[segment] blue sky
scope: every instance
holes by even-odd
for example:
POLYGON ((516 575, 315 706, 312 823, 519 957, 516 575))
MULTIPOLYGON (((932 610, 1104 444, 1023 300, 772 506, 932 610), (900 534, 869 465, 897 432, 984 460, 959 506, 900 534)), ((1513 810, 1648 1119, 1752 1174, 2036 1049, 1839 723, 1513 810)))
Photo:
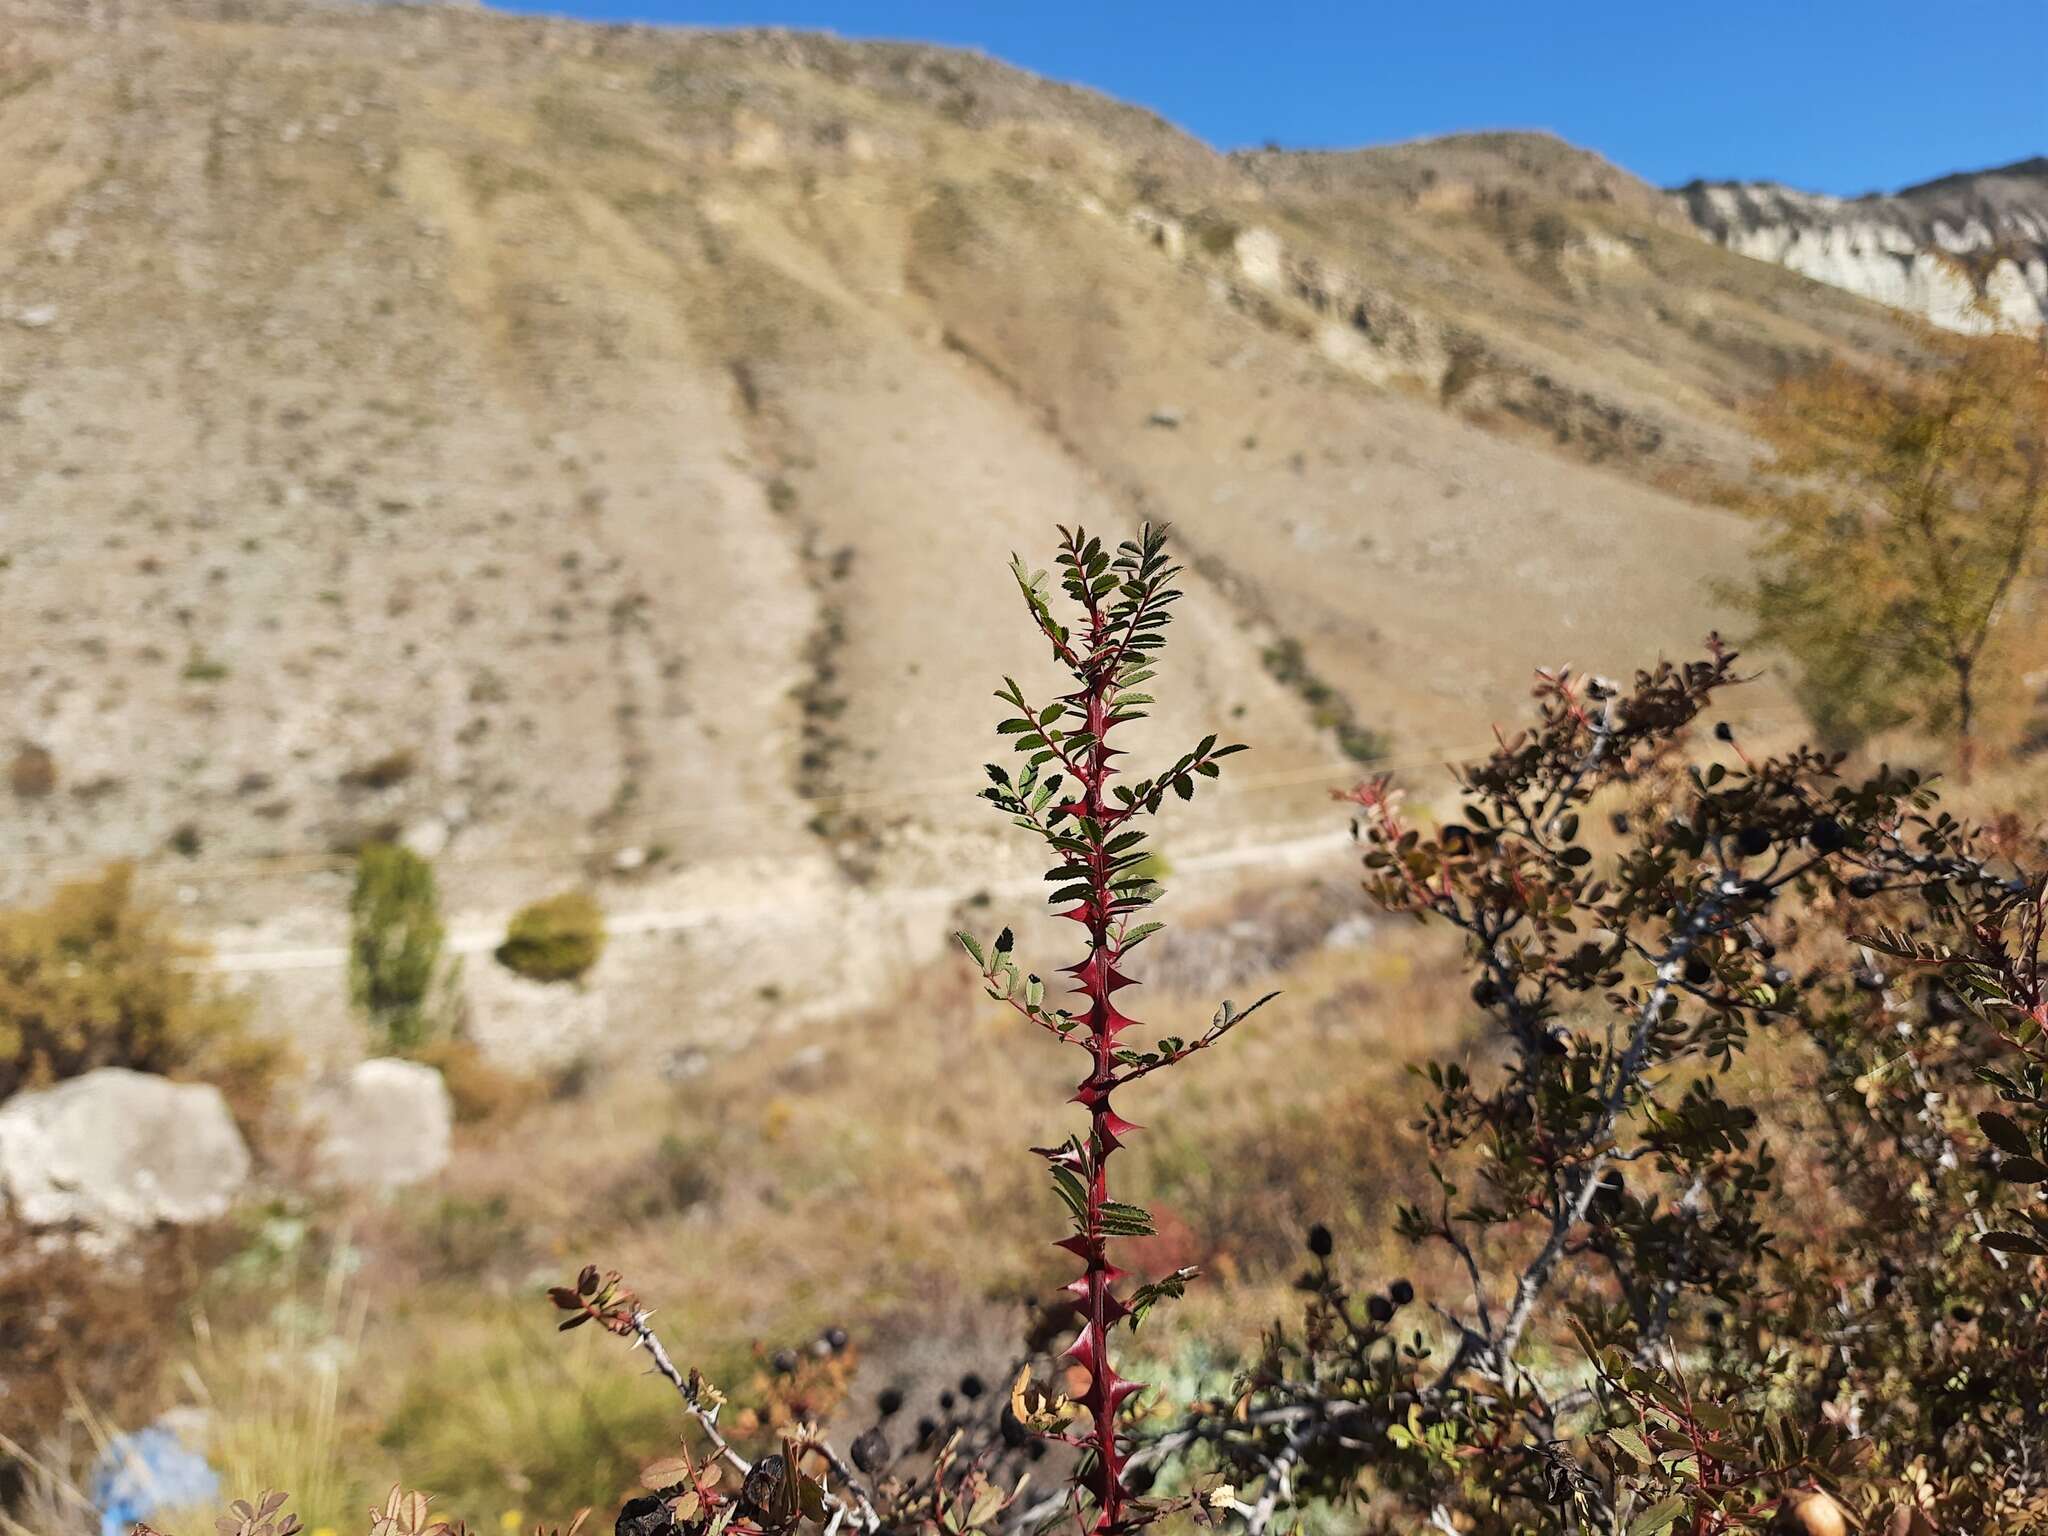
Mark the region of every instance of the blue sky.
POLYGON ((1176 5, 1111 1, 844 0, 517 0, 507 8, 595 18, 714 25, 783 25, 978 47, 1021 66, 1143 104, 1221 148, 1277 141, 1291 147, 1341 147, 1481 128, 1548 128, 1661 184, 1707 176, 1767 178, 1848 195, 2048 152, 2048 0, 1632 0, 1431 0, 1427 3, 1184 0, 1176 5))

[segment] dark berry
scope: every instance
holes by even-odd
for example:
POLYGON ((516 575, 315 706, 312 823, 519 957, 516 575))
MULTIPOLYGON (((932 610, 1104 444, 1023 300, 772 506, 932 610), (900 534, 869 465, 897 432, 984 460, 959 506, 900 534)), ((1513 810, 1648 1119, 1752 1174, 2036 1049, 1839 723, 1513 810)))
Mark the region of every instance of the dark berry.
POLYGON ((1723 1327, 1725 1320, 1723 1314, 1719 1311, 1710 1309, 1704 1314, 1703 1321, 1709 1332, 1719 1332, 1723 1327))
POLYGON ((1406 1306, 1414 1300, 1415 1291, 1411 1282, 1406 1279, 1399 1279, 1393 1283, 1389 1290, 1390 1298, 1396 1307, 1406 1306))
POLYGON ((1471 989, 1471 997, 1476 1004, 1483 1008, 1493 1006, 1499 999, 1500 994, 1497 986, 1491 978, 1480 978, 1471 989))
POLYGON ((1372 1296, 1367 1303, 1367 1314, 1374 1323, 1383 1325, 1391 1321, 1394 1315, 1395 1307, 1391 1300, 1384 1296, 1372 1296))
POLYGON ((1823 854, 1830 854, 1841 851, 1847 844, 1846 834, 1838 820, 1831 816, 1819 816, 1808 827, 1807 840, 1815 850, 1823 854))
POLYGON ((675 1530, 674 1511, 668 1500, 660 1495, 649 1494, 631 1499, 620 1509, 615 1525, 616 1536, 667 1536, 675 1530))
POLYGON ((1706 959, 1696 954, 1687 959, 1684 969, 1684 979, 1691 985, 1702 986, 1713 979, 1712 967, 1706 959))
POLYGON ((1857 971, 1854 975, 1854 984, 1860 990, 1868 992, 1883 991, 1888 979, 1883 972, 1871 969, 1857 971))
POLYGON ((1627 836, 1630 830, 1630 819, 1625 813, 1617 812, 1611 815, 1610 820, 1611 825, 1616 835, 1627 836))
POLYGON ((826 1330, 822 1337, 824 1342, 832 1352, 836 1353, 845 1350, 849 1341, 849 1335, 846 1328, 835 1326, 826 1330))
POLYGON ((917 1444, 920 1449, 928 1447, 938 1434, 938 1426, 935 1420, 927 1416, 919 1419, 916 1426, 917 1434, 917 1444))
POLYGON ((1974 1320, 1976 1314, 1971 1308, 1961 1305, 1955 1305, 1950 1308, 1950 1317, 1959 1324, 1966 1324, 1974 1320))
POLYGON ((771 1367, 777 1375, 790 1375, 798 1368, 798 1354, 793 1350, 785 1348, 775 1352, 771 1360, 771 1367))
POLYGON ((1712 732, 1716 739, 1724 743, 1732 743, 1734 736, 1732 728, 1726 721, 1716 722, 1712 732))
POLYGON ((1332 1232, 1325 1225, 1318 1223, 1311 1226, 1307 1236, 1307 1245, 1311 1254, 1318 1258, 1327 1258, 1333 1253, 1334 1243, 1332 1232))
POLYGON ((950 1413, 955 1406, 956 1399, 952 1391, 948 1390, 940 1393, 938 1400, 938 1405, 942 1411, 950 1413))
POLYGON ((882 1431, 877 1427, 868 1429, 854 1440, 850 1448, 851 1458, 856 1468, 865 1473, 873 1474, 885 1468, 891 1459, 890 1447, 882 1431))
POLYGON ((771 1453, 757 1460, 746 1476, 741 1490, 740 1501, 742 1508, 754 1512, 764 1512, 772 1508, 782 1492, 788 1473, 786 1459, 780 1454, 771 1453))
POLYGON ((1772 838, 1769 830, 1761 826, 1752 825, 1741 828, 1736 835, 1736 846, 1743 857, 1757 857, 1768 851, 1772 844, 1772 838))
POLYGON ((958 1384, 959 1393, 970 1402, 981 1397, 986 1390, 984 1381, 977 1373, 969 1372, 962 1376, 958 1384))
POLYGON ((904 1401, 904 1393, 896 1387, 889 1387, 882 1390, 877 1396, 876 1402, 879 1413, 884 1417, 892 1416, 902 1408, 904 1401))

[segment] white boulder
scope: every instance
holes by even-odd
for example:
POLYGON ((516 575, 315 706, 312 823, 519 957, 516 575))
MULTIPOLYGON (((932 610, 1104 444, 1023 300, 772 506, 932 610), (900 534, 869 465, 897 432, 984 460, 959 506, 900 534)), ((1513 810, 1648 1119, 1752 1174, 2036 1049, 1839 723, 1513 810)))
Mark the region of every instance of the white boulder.
POLYGON ((31 1227, 77 1227, 111 1236, 161 1223, 192 1224, 221 1218, 249 1177, 251 1156, 218 1088, 107 1066, 45 1089, 20 1091, 0 1105, 0 1189, 18 1219, 31 1227))
POLYGON ((451 1097, 439 1071, 423 1064, 393 1057, 362 1061, 339 1080, 313 1092, 308 1109, 316 1134, 314 1153, 316 1179, 328 1185, 357 1189, 388 1189, 421 1182, 439 1174, 449 1161, 453 1115, 451 1097))

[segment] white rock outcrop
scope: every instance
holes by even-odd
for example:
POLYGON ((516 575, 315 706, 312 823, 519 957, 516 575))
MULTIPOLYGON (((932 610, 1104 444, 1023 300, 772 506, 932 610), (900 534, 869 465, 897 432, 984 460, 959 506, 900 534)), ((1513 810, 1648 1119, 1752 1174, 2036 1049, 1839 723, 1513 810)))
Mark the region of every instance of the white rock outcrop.
POLYGON ((211 1085, 175 1082, 159 1076, 108 1066, 45 1089, 21 1091, 0 1105, 0 1192, 19 1220, 34 1228, 78 1228, 110 1237, 156 1225, 201 1223, 223 1217, 250 1175, 251 1156, 219 1091, 211 1085))
POLYGON ((2048 157, 1987 171, 1947 177, 1890 195, 1846 199, 1765 183, 1692 183, 1673 194, 1703 235, 1730 250, 1784 266, 1825 283, 1922 316, 1945 328, 1973 334, 1998 329, 2032 331, 2048 323, 2048 157))
POLYGON ((308 1115, 315 1133, 313 1176, 330 1187, 373 1190, 394 1188, 430 1180, 444 1169, 450 1157, 453 1115, 451 1098, 439 1071, 423 1064, 391 1057, 362 1061, 338 1080, 315 1089, 308 1100, 308 1115))

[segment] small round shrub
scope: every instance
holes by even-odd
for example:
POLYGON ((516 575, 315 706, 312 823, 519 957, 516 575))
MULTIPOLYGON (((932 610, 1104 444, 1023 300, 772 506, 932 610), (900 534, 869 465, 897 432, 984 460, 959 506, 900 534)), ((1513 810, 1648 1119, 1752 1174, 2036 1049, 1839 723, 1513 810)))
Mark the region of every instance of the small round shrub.
POLYGON ((597 901, 585 890, 571 890, 523 908, 511 919, 505 941, 494 953, 499 962, 521 977, 542 982, 572 981, 581 977, 597 962, 605 943, 603 915, 597 901))

